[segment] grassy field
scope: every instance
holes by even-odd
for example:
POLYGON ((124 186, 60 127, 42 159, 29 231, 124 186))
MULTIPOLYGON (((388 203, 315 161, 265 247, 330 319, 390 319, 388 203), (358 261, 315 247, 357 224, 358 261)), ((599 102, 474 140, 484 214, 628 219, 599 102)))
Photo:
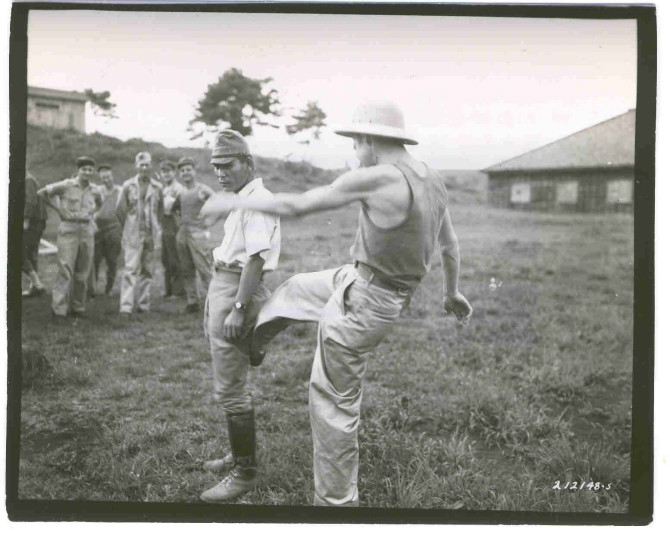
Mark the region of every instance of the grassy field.
MULTIPOLYGON (((476 310, 470 326, 462 330, 441 312, 441 270, 431 271, 391 335, 370 355, 359 434, 361 450, 360 489, 362 506, 488 510, 626 512, 629 498, 633 301, 633 221, 631 216, 557 215, 509 212, 478 205, 456 204, 451 213, 460 240, 462 260, 461 288, 476 310), (571 481, 585 484, 581 491, 562 488, 571 481), (610 485, 608 490, 587 488, 590 482, 610 485), (494 292, 488 287, 491 276, 498 281, 494 292)), ((21 498, 193 502, 218 479, 202 470, 202 461, 222 454, 226 423, 211 400, 210 359, 199 316, 182 314, 183 301, 164 301, 157 276, 153 312, 124 321, 118 316, 118 296, 97 298, 89 304, 86 318, 56 324, 51 321, 48 297, 24 302, 22 344, 32 366, 24 371, 19 494, 21 498)), ((313 488, 307 386, 315 343, 315 326, 294 326, 277 337, 263 366, 250 373, 250 384, 256 399, 262 484, 239 503, 295 505, 311 505, 313 488)), ((345 264, 356 227, 355 209, 284 221, 281 268, 269 281, 272 288, 292 274, 345 264)), ((56 271, 53 256, 40 267, 49 287, 56 271)))

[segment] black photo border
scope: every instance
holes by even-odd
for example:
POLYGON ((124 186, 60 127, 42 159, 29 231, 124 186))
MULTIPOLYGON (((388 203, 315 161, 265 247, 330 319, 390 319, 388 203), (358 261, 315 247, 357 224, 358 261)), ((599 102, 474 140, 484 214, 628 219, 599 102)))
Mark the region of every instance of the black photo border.
POLYGON ((7 313, 8 337, 8 396, 6 460, 6 503, 8 516, 11 521, 200 522, 370 524, 534 524, 557 525, 645 525, 651 522, 653 507, 654 250, 655 145, 657 65, 657 39, 656 10, 653 5, 630 4, 626 5, 434 4, 402 3, 252 3, 194 4, 76 3, 37 2, 13 4, 10 25, 10 71, 9 75, 10 157, 8 227, 7 313), (636 118, 634 212, 634 347, 630 502, 628 513, 556 513, 521 511, 484 511, 462 510, 354 508, 347 509, 285 506, 219 505, 180 503, 141 503, 19 499, 18 494, 21 395, 21 278, 23 183, 26 154, 27 24, 30 10, 65 10, 148 11, 342 14, 359 15, 398 15, 603 19, 635 19, 637 23, 638 60, 636 118))

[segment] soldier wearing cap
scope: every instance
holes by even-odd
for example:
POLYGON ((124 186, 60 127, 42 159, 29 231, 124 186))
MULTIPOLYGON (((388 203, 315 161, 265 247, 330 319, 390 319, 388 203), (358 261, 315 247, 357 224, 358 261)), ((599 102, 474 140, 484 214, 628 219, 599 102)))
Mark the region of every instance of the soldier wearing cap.
POLYGON ((404 146, 419 143, 406 133, 402 111, 393 103, 378 102, 361 105, 356 111, 351 125, 335 130, 337 134, 353 138, 355 151, 362 167, 343 174, 328 186, 313 189, 301 194, 279 194, 270 199, 216 198, 202 209, 205 217, 234 209, 246 208, 272 214, 294 216, 333 209, 356 202, 361 204, 357 235, 351 251, 353 264, 326 271, 296 275, 280 286, 260 312, 253 336, 252 358, 257 365, 262 359, 265 343, 292 321, 313 321, 319 323, 318 341, 309 386, 309 402, 312 430, 315 491, 314 505, 355 506, 359 503, 357 479, 359 450, 357 437, 367 356, 390 331, 409 301, 413 292, 431 267, 431 258, 438 243, 443 269, 444 309, 464 325, 470 318, 473 309, 458 289, 459 267, 459 247, 447 207, 447 191, 437 172, 412 156, 404 146))
POLYGON ((97 169, 102 182, 98 188, 102 197, 102 206, 95 216, 95 220, 97 228, 94 239, 94 260, 89 283, 89 292, 95 296, 95 290, 98 280, 101 263, 104 258, 107 268, 105 292, 109 296, 116 279, 118 260, 121 249, 121 225, 116 214, 116 208, 121 190, 121 186, 115 185, 111 164, 100 164, 97 169))
POLYGON ((186 291, 187 303, 186 312, 196 312, 200 309, 198 291, 196 281, 196 274, 200 279, 201 285, 206 294, 210 282, 212 267, 212 256, 208 241, 209 233, 199 215, 202 207, 208 198, 214 194, 213 190, 196 179, 195 163, 192 157, 182 157, 177 165, 184 188, 177 194, 172 211, 180 213, 179 229, 176 236, 176 244, 183 283, 186 291))
POLYGON ((150 310, 152 281, 155 261, 155 250, 161 246, 161 229, 159 215, 162 210, 162 188, 160 183, 151 177, 152 171, 152 160, 149 152, 141 152, 136 155, 135 162, 137 174, 123 183, 116 209, 117 216, 123 228, 122 245, 124 252, 124 269, 121 282, 120 305, 120 313, 129 315, 133 313, 135 301, 139 312, 146 312, 150 310))
MULTIPOLYGON (((220 483, 202 494, 201 499, 215 503, 233 499, 252 489, 257 483, 256 439, 253 401, 247 385, 251 335, 258 311, 270 294, 263 284, 264 274, 277 268, 280 250, 280 218, 249 210, 235 210, 228 215, 224 225, 224 236, 220 246, 213 251, 215 269, 209 289, 204 320, 205 332, 210 344, 215 398, 227 420, 231 455, 206 463, 204 468, 214 471, 230 468, 229 473, 220 483)), ((228 196, 250 199, 268 199, 273 195, 264 187, 262 179, 255 176, 253 159, 244 138, 236 131, 226 130, 218 133, 211 160, 220 184, 228 196)))
POLYGON ((84 313, 87 294, 87 283, 93 260, 94 238, 95 229, 94 216, 102 204, 100 192, 91 182, 95 169, 95 162, 91 157, 83 156, 77 159, 77 176, 54 183, 37 191, 59 214, 60 220, 57 242, 58 252, 58 274, 52 290, 52 311, 55 316, 64 317, 68 315, 79 316, 84 313), (52 201, 59 200, 57 204, 52 201))
POLYGON ((47 214, 46 203, 43 196, 37 194, 40 186, 34 176, 26 169, 25 176, 25 182, 23 238, 23 245, 22 270, 30 279, 30 288, 21 295, 25 297, 33 297, 43 295, 46 291, 38 275, 38 254, 41 238, 46 225, 47 214))
POLYGON ((184 295, 184 291, 180 268, 176 242, 176 237, 179 226, 179 218, 173 210, 173 206, 178 195, 184 188, 180 182, 175 179, 176 173, 176 166, 174 162, 169 160, 162 160, 159 166, 159 171, 163 186, 163 209, 160 216, 162 229, 162 240, 161 259, 164 270, 164 277, 165 297, 184 295))

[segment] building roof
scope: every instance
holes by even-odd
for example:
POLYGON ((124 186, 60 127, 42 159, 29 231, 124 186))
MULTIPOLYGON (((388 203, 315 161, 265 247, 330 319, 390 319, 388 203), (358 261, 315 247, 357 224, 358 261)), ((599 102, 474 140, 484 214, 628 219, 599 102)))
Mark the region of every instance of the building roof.
POLYGON ((561 139, 508 160, 499 163, 485 169, 487 173, 501 171, 526 170, 617 167, 634 165, 635 141, 635 129, 636 109, 631 109, 625 113, 587 128, 561 139))
POLYGON ((88 100, 86 94, 74 91, 66 91, 32 86, 28 86, 28 96, 74 101, 85 102, 88 100))

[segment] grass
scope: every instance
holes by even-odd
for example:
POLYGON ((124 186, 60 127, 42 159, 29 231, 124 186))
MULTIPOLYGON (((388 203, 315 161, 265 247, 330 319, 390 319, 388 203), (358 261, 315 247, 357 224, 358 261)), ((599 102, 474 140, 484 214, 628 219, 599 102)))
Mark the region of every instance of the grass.
MULTIPOLYGON (((368 364, 360 430, 360 493, 363 506, 489 510, 627 512, 629 496, 633 301, 633 218, 625 215, 556 215, 507 212, 478 205, 457 204, 451 212, 461 245, 462 264, 461 287, 476 309, 469 328, 461 329, 441 312, 441 278, 438 260, 390 336, 371 354, 368 364), (553 490, 556 481, 612 484, 608 490, 553 490), (491 276, 501 283, 493 292, 488 288, 491 276)), ((152 313, 125 321, 117 315, 118 298, 100 297, 89 303, 86 318, 57 325, 51 321, 47 297, 23 303, 23 350, 31 356, 23 390, 19 495, 24 498, 166 502, 196 502, 200 493, 218 480, 201 469, 202 461, 221 454, 226 443, 225 421, 211 400, 209 355, 199 316, 182 314, 183 302, 162 300, 158 275, 152 313)), ((293 327, 278 336, 263 366, 250 372, 250 385, 256 401, 262 484, 238 503, 277 505, 309 505, 312 501, 311 439, 307 401, 307 387, 317 328, 306 324, 293 327)), ((283 221, 282 261, 268 283, 274 287, 293 273, 345 264, 357 221, 355 209, 283 221)), ((55 272, 53 257, 40 266, 44 280, 51 286, 55 272)))

